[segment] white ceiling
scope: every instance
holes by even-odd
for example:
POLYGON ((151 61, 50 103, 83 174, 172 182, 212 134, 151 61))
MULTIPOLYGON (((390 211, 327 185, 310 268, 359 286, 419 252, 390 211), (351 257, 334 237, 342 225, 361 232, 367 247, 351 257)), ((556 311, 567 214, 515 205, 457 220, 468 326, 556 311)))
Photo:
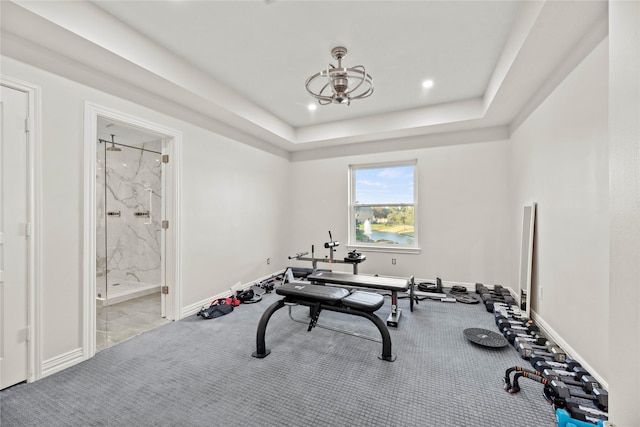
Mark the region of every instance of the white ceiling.
POLYGON ((362 152, 381 151, 387 141, 404 148, 460 140, 504 137, 607 33, 607 1, 226 1, 54 1, 2 1, 2 54, 39 66, 165 112, 249 144, 297 159, 362 152), (307 77, 334 62, 330 50, 339 44, 350 50, 342 65, 364 65, 374 78, 375 92, 370 98, 352 102, 351 106, 328 105, 311 112, 306 106, 314 102, 303 86, 307 77), (434 87, 425 90, 420 85, 424 79, 433 79, 434 87))
POLYGON ((518 3, 511 1, 477 2, 292 2, 280 1, 267 4, 261 1, 130 2, 94 1, 99 7, 158 43, 294 127, 298 127, 479 97, 483 94, 505 43, 518 9, 518 3), (349 51, 344 62, 347 67, 363 63, 375 81, 375 96, 347 107, 332 104, 311 114, 306 106, 313 101, 305 90, 304 83, 307 77, 327 67, 328 62, 336 63, 329 51, 335 46, 345 46, 349 51), (422 91, 421 83, 426 77, 436 80, 438 85, 429 91, 422 91))

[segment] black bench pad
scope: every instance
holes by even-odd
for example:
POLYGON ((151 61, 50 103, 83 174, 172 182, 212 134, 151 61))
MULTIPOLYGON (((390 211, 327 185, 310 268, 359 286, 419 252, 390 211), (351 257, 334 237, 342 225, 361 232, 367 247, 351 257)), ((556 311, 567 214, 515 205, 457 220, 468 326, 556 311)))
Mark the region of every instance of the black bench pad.
POLYGON ((350 294, 346 289, 303 283, 297 282, 295 283, 286 283, 277 288, 276 289, 276 293, 283 296, 308 301, 312 301, 330 303, 336 303, 342 300, 350 294))
POLYGON ((348 307, 365 311, 370 312, 374 312, 380 308, 384 303, 384 297, 380 294, 369 292, 355 291, 345 298, 341 300, 342 305, 348 307))

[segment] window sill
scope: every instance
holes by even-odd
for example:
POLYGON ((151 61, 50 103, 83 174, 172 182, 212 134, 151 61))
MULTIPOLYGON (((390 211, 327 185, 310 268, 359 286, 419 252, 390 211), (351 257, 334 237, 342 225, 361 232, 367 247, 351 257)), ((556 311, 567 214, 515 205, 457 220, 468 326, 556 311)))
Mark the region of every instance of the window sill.
POLYGON ((421 248, 417 247, 400 247, 396 248, 392 247, 378 247, 366 245, 347 245, 347 250, 356 250, 362 252, 382 253, 413 254, 421 254, 421 248))

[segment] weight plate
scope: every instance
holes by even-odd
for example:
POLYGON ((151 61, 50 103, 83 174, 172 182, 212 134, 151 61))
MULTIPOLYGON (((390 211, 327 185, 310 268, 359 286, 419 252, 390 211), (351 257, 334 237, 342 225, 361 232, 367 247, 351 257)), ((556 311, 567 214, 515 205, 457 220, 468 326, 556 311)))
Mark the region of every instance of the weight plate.
POLYGON ((253 299, 242 301, 243 304, 251 304, 259 302, 262 300, 262 295, 254 295, 253 299))
POLYGON ((484 329, 476 328, 470 328, 463 331, 465 337, 475 344, 480 345, 486 347, 495 348, 499 348, 507 346, 508 342, 502 335, 495 332, 484 329))
POLYGON ((474 304, 479 303, 478 299, 471 295, 467 295, 461 294, 463 295, 453 295, 453 296, 456 300, 456 301, 467 304, 474 304))

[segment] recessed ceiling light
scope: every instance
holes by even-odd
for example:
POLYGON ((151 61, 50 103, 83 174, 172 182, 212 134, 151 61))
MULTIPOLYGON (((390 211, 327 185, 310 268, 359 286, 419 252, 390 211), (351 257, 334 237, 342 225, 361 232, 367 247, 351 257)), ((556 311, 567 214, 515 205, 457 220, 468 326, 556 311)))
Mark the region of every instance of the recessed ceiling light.
POLYGON ((317 105, 315 104, 309 104, 307 108, 311 111, 315 111, 317 109, 317 105))
POLYGON ((424 82, 423 80, 422 87, 425 88, 429 88, 433 87, 434 83, 433 80, 425 80, 424 82))

